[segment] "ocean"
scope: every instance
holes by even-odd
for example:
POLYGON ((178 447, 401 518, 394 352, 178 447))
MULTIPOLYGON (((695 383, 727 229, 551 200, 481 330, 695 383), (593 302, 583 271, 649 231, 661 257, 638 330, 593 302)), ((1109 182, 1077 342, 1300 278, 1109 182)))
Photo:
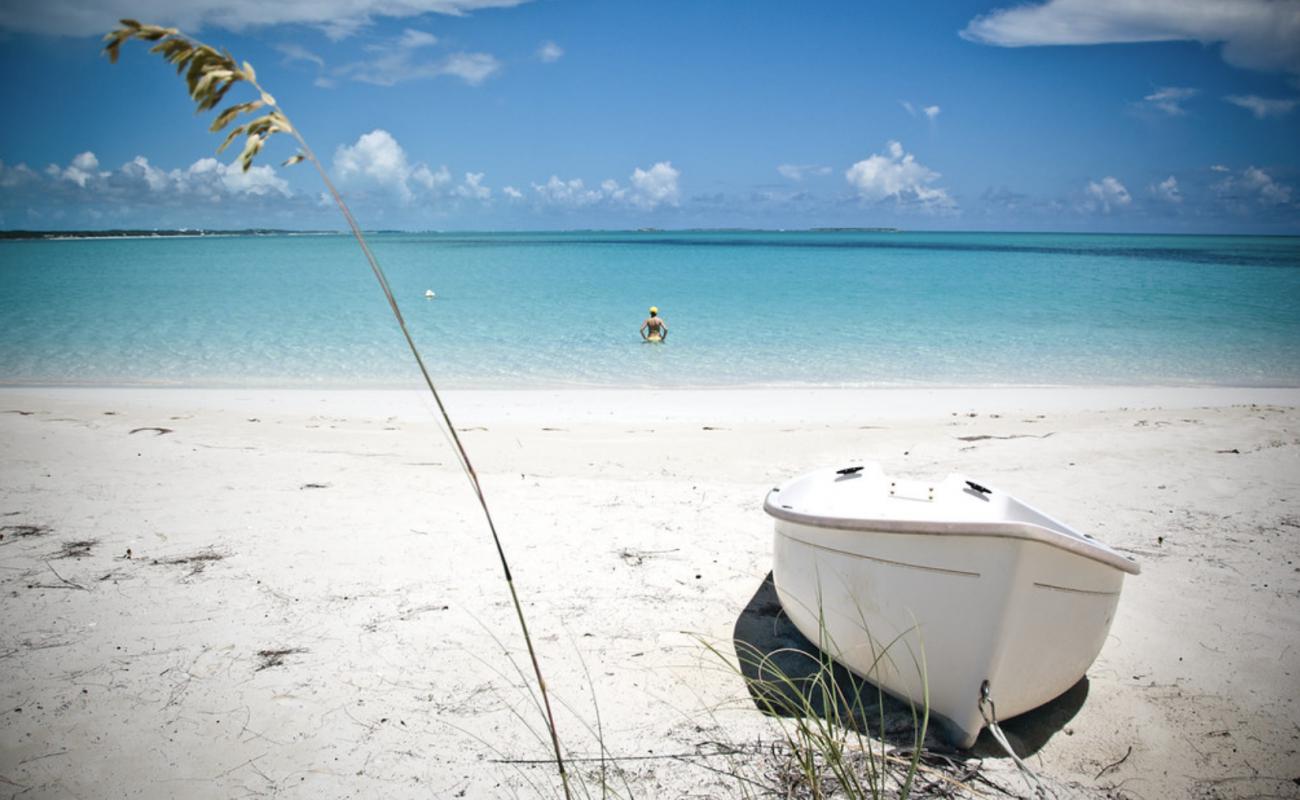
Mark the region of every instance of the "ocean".
MULTIPOLYGON (((1300 386, 1300 238, 1260 237, 870 232, 723 232, 632 232, 373 234, 371 241, 436 382, 444 388, 1065 385, 1169 385, 1300 386), (637 331, 650 305, 657 305, 671 332, 663 345, 644 345, 637 331)), ((0 242, 0 385, 402 387, 419 385, 420 377, 356 242, 344 235, 272 235, 0 242)))

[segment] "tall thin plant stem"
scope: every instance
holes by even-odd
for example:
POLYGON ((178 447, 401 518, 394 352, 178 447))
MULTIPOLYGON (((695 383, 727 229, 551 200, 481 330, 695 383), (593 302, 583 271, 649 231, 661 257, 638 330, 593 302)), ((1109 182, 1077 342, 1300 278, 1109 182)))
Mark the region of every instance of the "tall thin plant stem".
POLYGON ((489 528, 540 691, 548 728, 565 797, 572 798, 567 772, 546 684, 504 549, 475 468, 409 330, 386 276, 368 244, 352 212, 302 135, 275 101, 258 83, 251 65, 244 61, 241 69, 229 54, 206 45, 173 29, 141 24, 132 20, 122 20, 123 28, 107 34, 105 51, 112 61, 116 60, 121 43, 131 37, 157 43, 152 50, 178 66, 178 73, 187 67, 190 92, 200 111, 214 108, 234 83, 244 80, 260 93, 260 101, 231 107, 220 114, 212 129, 217 132, 241 113, 249 113, 264 105, 272 110, 265 117, 234 129, 225 144, 246 131, 247 142, 241 159, 245 172, 267 138, 277 132, 290 132, 302 151, 287 163, 306 159, 313 164, 348 225, 376 278, 439 412, 489 528))

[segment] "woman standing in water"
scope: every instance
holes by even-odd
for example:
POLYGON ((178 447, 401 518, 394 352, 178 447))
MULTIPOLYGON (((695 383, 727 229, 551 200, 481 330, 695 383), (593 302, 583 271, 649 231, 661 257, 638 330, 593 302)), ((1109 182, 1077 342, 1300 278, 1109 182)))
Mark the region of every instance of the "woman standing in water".
POLYGON ((652 305, 649 309, 649 316, 643 323, 641 327, 640 332, 644 340, 648 342, 661 342, 665 340, 668 332, 668 327, 666 323, 662 318, 658 317, 658 308, 652 305))

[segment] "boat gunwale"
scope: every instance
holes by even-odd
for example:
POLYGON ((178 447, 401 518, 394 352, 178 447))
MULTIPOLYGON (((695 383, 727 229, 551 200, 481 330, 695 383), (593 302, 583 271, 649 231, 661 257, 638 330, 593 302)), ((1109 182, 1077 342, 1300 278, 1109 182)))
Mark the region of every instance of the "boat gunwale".
POLYGON ((989 522, 963 522, 928 520, 897 520, 827 516, 801 512, 783 507, 773 501, 774 490, 765 497, 763 508, 765 512, 776 519, 803 525, 851 532, 945 536, 950 535, 1016 539, 1039 542, 1090 559, 1132 575, 1140 574, 1141 568, 1137 562, 1114 552, 1097 542, 1079 539, 1032 523, 1011 521, 989 522))

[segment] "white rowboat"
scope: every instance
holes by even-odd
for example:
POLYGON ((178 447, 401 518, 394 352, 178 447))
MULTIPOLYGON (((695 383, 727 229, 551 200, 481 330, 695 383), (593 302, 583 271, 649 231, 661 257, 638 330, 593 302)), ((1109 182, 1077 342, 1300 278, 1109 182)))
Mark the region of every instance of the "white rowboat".
POLYGON ((891 480, 875 465, 842 470, 826 469, 801 476, 769 492, 763 509, 775 519, 774 584, 785 613, 809 640, 854 672, 919 707, 928 698, 931 717, 945 723, 958 747, 971 747, 986 722, 980 705, 985 686, 1001 720, 1038 707, 1065 692, 1083 676, 1102 648, 1113 619, 1125 574, 1139 574, 1139 566, 1130 558, 1007 495, 953 475, 936 484, 891 480))

